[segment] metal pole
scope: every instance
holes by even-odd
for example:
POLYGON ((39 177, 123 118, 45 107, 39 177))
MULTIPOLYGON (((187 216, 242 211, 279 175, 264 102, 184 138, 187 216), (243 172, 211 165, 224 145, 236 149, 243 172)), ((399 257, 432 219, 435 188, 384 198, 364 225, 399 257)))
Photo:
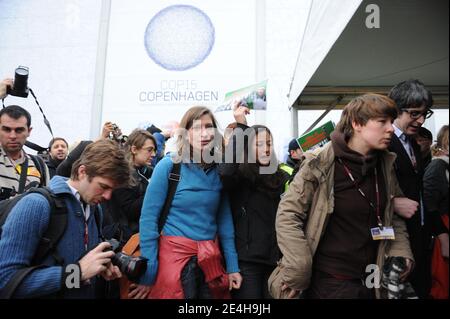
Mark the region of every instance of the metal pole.
POLYGON ((291 120, 292 136, 294 137, 298 137, 299 132, 298 123, 298 109, 294 106, 290 108, 291 114, 291 120))
POLYGON ((343 96, 341 95, 337 97, 336 100, 331 103, 318 119, 301 135, 303 135, 307 133, 313 129, 331 110, 335 108, 335 107, 343 98, 343 96))
POLYGON ((98 43, 96 62, 95 78, 93 102, 91 112, 90 138, 94 139, 99 136, 102 124, 102 108, 104 83, 106 64, 106 58, 108 39, 111 5, 111 0, 102 0, 101 14, 100 19, 98 43))

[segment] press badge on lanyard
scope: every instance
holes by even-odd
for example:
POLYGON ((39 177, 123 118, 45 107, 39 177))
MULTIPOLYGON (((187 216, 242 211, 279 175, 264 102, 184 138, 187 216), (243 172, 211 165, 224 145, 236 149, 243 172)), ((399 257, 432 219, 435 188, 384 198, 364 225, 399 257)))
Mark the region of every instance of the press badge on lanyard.
POLYGON ((395 240, 395 236, 394 231, 392 227, 382 227, 380 230, 380 227, 376 227, 371 229, 371 233, 373 240, 395 240))
POLYGON ((351 173, 349 169, 343 162, 339 157, 338 159, 339 163, 343 166, 345 171, 347 175, 353 183, 355 187, 359 192, 368 202, 371 208, 373 208, 376 213, 378 227, 371 228, 371 234, 373 240, 394 240, 395 236, 394 231, 392 227, 384 227, 382 223, 380 212, 380 195, 378 185, 377 169, 376 166, 374 171, 375 179, 375 185, 377 205, 376 206, 369 199, 358 185, 351 173))

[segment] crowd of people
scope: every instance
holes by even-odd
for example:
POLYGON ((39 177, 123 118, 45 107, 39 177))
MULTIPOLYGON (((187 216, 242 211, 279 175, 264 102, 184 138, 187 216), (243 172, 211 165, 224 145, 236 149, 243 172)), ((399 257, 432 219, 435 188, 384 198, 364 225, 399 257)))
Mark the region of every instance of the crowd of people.
MULTIPOLYGON (((433 114, 433 95, 420 80, 408 80, 395 85, 386 96, 370 93, 353 98, 344 108, 340 120, 326 145, 304 153, 295 138, 289 143, 287 163, 279 163, 274 150, 272 132, 264 125, 248 126, 246 117, 251 111, 244 103, 236 102, 233 112, 234 119, 222 136, 213 113, 207 107, 195 106, 187 111, 179 122, 172 122, 162 130, 152 125, 146 129, 136 129, 126 136, 111 122, 105 123, 97 141, 82 141, 71 148, 63 137, 52 138, 45 154, 28 154, 23 148, 32 130, 30 113, 18 105, 5 106, 0 113, 0 298, 64 298, 203 299, 268 299, 273 298, 300 299, 448 298, 448 260, 449 250, 448 197, 449 175, 449 125, 441 128, 434 143, 432 133, 422 126, 433 114), (138 251, 133 257, 119 252, 133 240, 137 241, 138 251)), ((5 98, 12 79, 0 81, 0 99, 5 98)))

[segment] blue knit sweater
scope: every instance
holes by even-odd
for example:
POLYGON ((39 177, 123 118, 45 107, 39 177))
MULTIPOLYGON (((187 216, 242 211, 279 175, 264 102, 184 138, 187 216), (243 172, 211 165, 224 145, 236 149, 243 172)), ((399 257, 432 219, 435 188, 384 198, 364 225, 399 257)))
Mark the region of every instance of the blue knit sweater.
MULTIPOLYGON (((59 293, 59 297, 68 298, 95 298, 94 291, 95 278, 91 278, 91 284, 83 285, 79 288, 67 289, 62 281, 65 265, 76 263, 82 255, 96 246, 100 241, 94 214, 88 218, 88 246, 86 251, 84 244, 84 232, 85 226, 84 217, 80 203, 73 195, 67 183, 67 179, 56 175, 50 182, 50 189, 59 196, 64 196, 68 212, 68 222, 66 230, 57 246, 57 253, 64 261, 64 266, 56 266, 52 257, 48 257, 43 263, 49 267, 37 269, 27 276, 18 288, 14 297, 19 298, 27 298, 47 296, 52 294, 59 293)), ((34 193, 26 196, 15 205, 3 226, 0 242, 0 289, 4 287, 18 269, 29 266, 36 250, 38 243, 48 226, 50 214, 50 207, 48 202, 42 195, 34 193)), ((90 211, 93 212, 93 206, 90 211)))
MULTIPOLYGON (((181 177, 163 230, 164 235, 185 237, 196 241, 207 240, 213 240, 218 235, 222 248, 228 273, 239 272, 238 261, 234 241, 234 230, 228 196, 222 193, 222 185, 216 166, 205 171, 199 165, 182 163, 180 173, 181 177)), ((147 271, 140 280, 141 284, 151 285, 155 282, 158 266, 158 220, 167 195, 168 187, 168 178, 173 166, 172 159, 168 156, 160 161, 155 168, 147 189, 141 213, 140 224, 140 243, 142 255, 149 259, 147 271)))

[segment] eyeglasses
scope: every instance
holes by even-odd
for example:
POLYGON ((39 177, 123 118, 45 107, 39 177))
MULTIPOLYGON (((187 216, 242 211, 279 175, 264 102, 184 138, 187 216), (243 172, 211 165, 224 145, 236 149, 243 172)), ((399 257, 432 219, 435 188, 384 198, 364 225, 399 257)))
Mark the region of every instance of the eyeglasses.
POLYGON ((405 109, 401 110, 409 114, 411 119, 417 119, 421 117, 422 116, 426 119, 430 118, 434 113, 432 110, 427 110, 422 112, 420 111, 413 111, 405 109))

